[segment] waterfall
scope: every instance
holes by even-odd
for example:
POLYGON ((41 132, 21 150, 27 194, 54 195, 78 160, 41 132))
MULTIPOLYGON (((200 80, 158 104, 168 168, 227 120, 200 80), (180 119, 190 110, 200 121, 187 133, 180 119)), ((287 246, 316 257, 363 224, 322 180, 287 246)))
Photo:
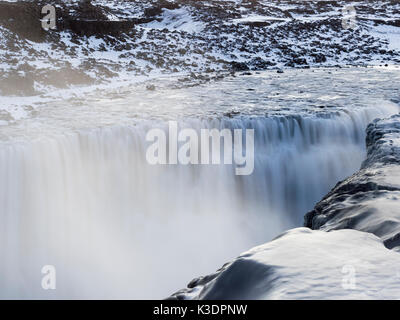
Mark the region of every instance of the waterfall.
POLYGON ((377 117, 384 117, 399 111, 398 106, 389 105, 378 107, 368 107, 322 116, 229 117, 216 119, 184 119, 179 122, 180 128, 255 129, 255 170, 250 176, 236 176, 232 165, 151 165, 146 162, 146 131, 155 127, 166 129, 166 123, 147 121, 135 124, 82 130, 30 140, 13 142, 4 141, 0 145, 0 298, 164 298, 196 275, 213 272, 217 266, 255 245, 265 242, 288 228, 301 225, 304 214, 339 181, 357 170, 365 156, 364 133, 367 124, 377 117), (54 265, 57 271, 57 289, 45 291, 41 287, 41 268, 45 265, 54 265))

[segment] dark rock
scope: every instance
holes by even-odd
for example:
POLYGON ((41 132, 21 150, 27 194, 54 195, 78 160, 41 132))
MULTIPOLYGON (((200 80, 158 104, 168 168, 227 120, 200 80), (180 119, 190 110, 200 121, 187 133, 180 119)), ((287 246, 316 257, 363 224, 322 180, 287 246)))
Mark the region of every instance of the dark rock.
POLYGON ((233 71, 245 71, 250 70, 250 69, 247 64, 243 62, 238 62, 235 61, 231 62, 231 67, 233 71))
POLYGON ((0 24, 11 30, 20 37, 37 42, 44 42, 46 35, 46 31, 42 27, 40 20, 42 18, 41 9, 37 4, 30 2, 18 2, 14 3, 6 2, 0 2, 0 24))
POLYGON ((312 54, 310 55, 314 58, 314 62, 319 63, 323 63, 327 61, 326 56, 324 54, 320 53, 316 54, 312 54))

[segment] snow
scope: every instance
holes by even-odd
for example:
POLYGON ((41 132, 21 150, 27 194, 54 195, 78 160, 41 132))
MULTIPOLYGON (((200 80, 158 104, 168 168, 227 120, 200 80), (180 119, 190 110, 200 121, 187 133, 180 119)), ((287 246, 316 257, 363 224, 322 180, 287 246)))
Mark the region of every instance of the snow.
POLYGON ((277 21, 280 21, 285 22, 292 20, 289 18, 283 18, 270 16, 256 15, 250 15, 237 19, 233 19, 232 22, 235 23, 257 22, 277 21))
POLYGON ((204 27, 203 23, 199 21, 195 21, 188 10, 184 8, 181 8, 172 10, 164 8, 162 14, 159 19, 149 23, 142 25, 146 28, 161 29, 159 30, 167 29, 171 31, 174 30, 182 31, 190 33, 197 33, 202 31, 204 27))
POLYGON ((398 27, 387 25, 380 25, 372 28, 373 33, 379 38, 387 40, 388 44, 388 48, 391 50, 400 50, 400 28, 398 27))

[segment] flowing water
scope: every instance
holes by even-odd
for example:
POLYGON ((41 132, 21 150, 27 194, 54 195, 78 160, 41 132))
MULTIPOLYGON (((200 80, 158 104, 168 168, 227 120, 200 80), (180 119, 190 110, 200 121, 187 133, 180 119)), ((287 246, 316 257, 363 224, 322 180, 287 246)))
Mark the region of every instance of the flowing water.
POLYGON ((69 99, 61 99, 39 104, 30 116, 0 128, 0 298, 163 298, 182 287, 194 277, 212 272, 225 262, 253 246, 267 241, 285 230, 302 224, 303 216, 341 179, 357 171, 365 155, 365 128, 375 117, 384 117, 398 112, 400 69, 339 69, 293 70, 280 74, 269 72, 240 76, 192 87, 173 88, 178 82, 172 79, 155 80, 156 91, 149 91, 144 84, 128 86, 69 99), (151 127, 166 130, 167 120, 179 120, 179 128, 255 129, 255 167, 252 176, 236 176, 232 165, 149 165, 146 160, 146 134, 151 127), (43 265, 54 265, 57 272, 57 290, 46 290, 41 287, 43 265))

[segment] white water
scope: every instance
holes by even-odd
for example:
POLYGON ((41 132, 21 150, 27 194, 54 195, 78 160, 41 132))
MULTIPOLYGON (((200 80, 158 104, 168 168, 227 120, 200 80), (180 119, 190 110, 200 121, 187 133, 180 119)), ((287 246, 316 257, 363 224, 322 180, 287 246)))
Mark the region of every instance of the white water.
POLYGON ((347 111, 339 110, 330 114, 318 115, 222 118, 211 120, 185 119, 180 122, 181 128, 255 128, 255 172, 250 176, 235 176, 233 168, 229 166, 149 166, 145 159, 145 134, 149 128, 167 125, 161 121, 145 121, 132 125, 113 126, 94 129, 83 129, 14 142, 4 141, 0 146, 0 298, 163 298, 185 285, 193 277, 214 271, 218 266, 254 245, 261 244, 287 229, 301 224, 303 216, 339 180, 357 171, 364 157, 364 132, 367 124, 375 118, 399 112, 399 108, 392 103, 387 102, 378 106, 368 106, 347 111), (57 272, 57 290, 42 291, 40 270, 45 265, 55 265, 57 272))

